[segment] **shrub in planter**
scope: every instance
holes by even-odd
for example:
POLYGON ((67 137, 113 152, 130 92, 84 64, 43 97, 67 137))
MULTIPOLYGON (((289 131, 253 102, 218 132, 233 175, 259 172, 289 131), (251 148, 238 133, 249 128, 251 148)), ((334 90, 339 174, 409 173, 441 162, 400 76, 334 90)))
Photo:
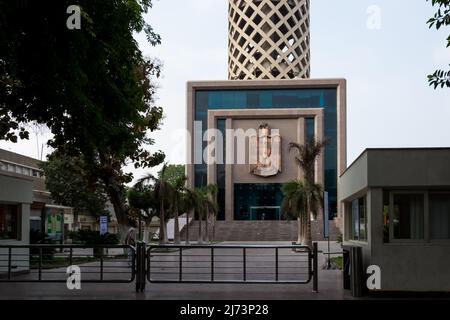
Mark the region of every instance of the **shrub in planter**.
MULTIPOLYGON (((30 232, 30 244, 37 244, 35 245, 44 244, 54 244, 53 240, 52 239, 48 237, 48 235, 37 230, 32 229, 30 232)), ((57 251, 53 248, 43 248, 42 251, 42 255, 44 260, 46 260, 53 259, 54 253, 57 251)), ((40 251, 39 248, 31 248, 30 250, 30 254, 33 255, 38 255, 40 251)))
MULTIPOLYGON (((73 239, 85 245, 94 246, 102 246, 115 245, 119 244, 120 240, 119 236, 115 234, 106 233, 105 235, 100 235, 99 231, 84 230, 80 230, 73 235, 73 239)), ((100 257, 103 253, 103 248, 94 248, 94 257, 100 257)))

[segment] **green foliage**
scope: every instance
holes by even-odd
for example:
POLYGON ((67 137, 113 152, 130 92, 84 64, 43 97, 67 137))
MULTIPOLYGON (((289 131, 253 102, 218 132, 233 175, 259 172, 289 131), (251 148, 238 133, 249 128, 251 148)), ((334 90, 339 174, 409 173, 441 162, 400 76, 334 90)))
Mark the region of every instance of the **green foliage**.
POLYGON ((343 257, 341 256, 337 257, 333 257, 331 258, 331 262, 337 269, 342 270, 343 270, 343 257))
POLYGON ((288 218, 300 218, 307 215, 308 209, 308 200, 310 208, 309 209, 313 216, 317 216, 319 210, 321 206, 322 202, 323 189, 321 185, 313 183, 312 185, 302 180, 293 180, 283 185, 282 189, 283 197, 281 208, 282 213, 288 218))
POLYGON ((19 138, 27 138, 28 133, 24 124, 32 121, 47 125, 54 137, 48 143, 56 149, 64 149, 65 154, 82 158, 86 165, 85 172, 95 183, 103 183, 120 225, 127 225, 125 202, 125 184, 132 180, 132 175, 123 172, 123 167, 130 162, 136 167, 153 167, 164 161, 164 154, 160 151, 151 154, 146 147, 155 143, 147 134, 159 129, 163 113, 162 108, 154 105, 155 80, 160 74, 160 63, 154 59, 144 58, 134 37, 134 33, 145 32, 151 45, 158 45, 161 40, 150 25, 145 22, 143 16, 152 5, 151 0, 127 0, 105 1, 79 0, 75 3, 80 6, 82 17, 80 30, 69 30, 66 26, 66 8, 74 2, 67 0, 53 1, 49 0, 33 1, 12 0, 0 2, 0 139, 15 141, 19 138))
POLYGON ((185 166, 183 165, 175 165, 167 164, 163 174, 163 170, 158 171, 158 179, 163 179, 170 183, 172 186, 176 186, 180 184, 180 182, 184 182, 186 180, 185 175, 185 166))
POLYGON ((294 180, 287 183, 282 186, 283 200, 281 206, 281 211, 284 216, 289 219, 300 218, 302 214, 305 214, 307 209, 306 196, 306 189, 303 181, 299 180, 294 180))
POLYGON ((313 138, 312 140, 304 144, 301 144, 293 142, 289 143, 289 151, 295 150, 297 154, 295 158, 296 158, 297 163, 302 170, 304 174, 306 182, 312 184, 314 183, 314 174, 316 161, 317 159, 323 151, 328 142, 327 140, 317 141, 313 138))
POLYGON ((323 203, 323 189, 321 185, 315 183, 315 165, 318 157, 320 156, 328 142, 326 139, 322 141, 318 141, 312 139, 304 144, 295 143, 293 142, 289 144, 289 151, 296 151, 296 161, 304 176, 304 180, 295 180, 284 185, 282 190, 284 197, 282 204, 282 213, 288 217, 295 217, 299 219, 301 223, 301 229, 298 230, 298 240, 305 241, 308 246, 312 246, 311 224, 310 213, 316 216, 323 203))
POLYGON ((109 215, 106 206, 107 199, 104 186, 102 183, 97 180, 91 179, 90 175, 85 169, 85 165, 81 157, 75 156, 70 156, 58 151, 48 156, 48 160, 41 165, 44 172, 46 189, 50 192, 53 200, 62 205, 72 207, 78 212, 86 212, 93 216, 98 217, 104 215, 109 215))
MULTIPOLYGON (((438 10, 433 17, 429 19, 427 23, 429 25, 429 29, 435 27, 438 31, 441 27, 450 25, 450 0, 426 0, 431 1, 432 5, 438 7, 438 10)), ((447 71, 443 70, 436 70, 434 73, 428 76, 428 79, 430 86, 434 86, 435 90, 439 87, 443 88, 446 87, 450 87, 450 70, 447 71)), ((450 34, 447 39, 447 48, 450 48, 450 34)))
POLYGON ((144 210, 153 209, 157 207, 157 202, 155 198, 154 199, 154 194, 150 186, 144 186, 140 188, 132 188, 128 189, 127 193, 127 197, 129 205, 133 208, 144 210))

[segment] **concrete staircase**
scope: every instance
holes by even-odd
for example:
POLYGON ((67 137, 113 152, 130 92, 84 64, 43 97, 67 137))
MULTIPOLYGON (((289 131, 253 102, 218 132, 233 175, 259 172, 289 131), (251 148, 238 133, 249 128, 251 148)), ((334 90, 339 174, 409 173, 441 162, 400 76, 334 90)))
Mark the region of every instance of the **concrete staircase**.
MULTIPOLYGON (((229 222, 221 221, 217 221, 216 224, 214 241, 297 241, 297 221, 233 221, 229 222)), ((323 226, 322 221, 312 222, 312 231, 313 241, 323 241, 323 226)), ((197 241, 198 237, 199 220, 190 222, 189 229, 189 239, 192 241, 197 241)), ((330 232, 332 241, 336 241, 340 233, 334 221, 330 221, 330 232)), ((184 227, 181 233, 181 239, 186 240, 186 227, 184 227)), ((212 225, 210 222, 209 229, 210 239, 212 239, 212 225)), ((205 222, 203 221, 202 229, 205 230, 205 222)))

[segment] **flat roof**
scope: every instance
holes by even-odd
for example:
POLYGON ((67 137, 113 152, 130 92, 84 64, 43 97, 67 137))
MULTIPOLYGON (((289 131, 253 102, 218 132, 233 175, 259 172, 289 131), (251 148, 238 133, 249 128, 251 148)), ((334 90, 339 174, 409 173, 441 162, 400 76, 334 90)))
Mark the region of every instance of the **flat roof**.
POLYGON ((341 177, 342 176, 353 166, 362 158, 362 156, 370 151, 389 151, 393 152, 400 151, 437 151, 442 150, 449 151, 450 147, 383 147, 381 148, 367 148, 350 164, 340 176, 341 177))
POLYGON ((188 81, 187 84, 188 90, 204 90, 213 89, 218 90, 222 89, 226 90, 239 89, 248 89, 275 88, 279 87, 288 88, 296 88, 300 87, 309 88, 334 88, 346 85, 346 78, 325 78, 323 79, 290 79, 268 80, 224 80, 192 81, 188 81))

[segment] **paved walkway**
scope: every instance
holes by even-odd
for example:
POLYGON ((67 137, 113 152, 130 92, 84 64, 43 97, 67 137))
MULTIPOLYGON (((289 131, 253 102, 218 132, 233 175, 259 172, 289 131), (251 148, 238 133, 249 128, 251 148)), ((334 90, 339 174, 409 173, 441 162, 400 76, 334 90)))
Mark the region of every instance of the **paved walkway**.
MULTIPOLYGON (((68 291, 65 283, 0 283, 0 299, 120 299, 181 300, 187 299, 208 300, 219 300, 223 299, 238 300, 250 299, 254 300, 290 300, 313 299, 352 299, 349 291, 342 290, 342 272, 338 270, 324 270, 320 267, 319 278, 319 293, 312 293, 312 283, 306 284, 179 284, 148 284, 144 293, 134 293, 134 283, 126 284, 89 284, 83 283, 81 290, 68 291)), ((327 242, 319 242, 319 250, 327 251, 327 242)), ((264 261, 254 261, 260 266, 271 269, 274 265, 263 264, 264 261)), ((319 254, 319 266, 325 265, 325 258, 323 254, 319 254)), ((340 246, 333 242, 332 251, 341 251, 340 246)), ((289 253, 284 251, 283 255, 289 258, 289 253)), ((91 268, 98 263, 90 263, 91 268)))

